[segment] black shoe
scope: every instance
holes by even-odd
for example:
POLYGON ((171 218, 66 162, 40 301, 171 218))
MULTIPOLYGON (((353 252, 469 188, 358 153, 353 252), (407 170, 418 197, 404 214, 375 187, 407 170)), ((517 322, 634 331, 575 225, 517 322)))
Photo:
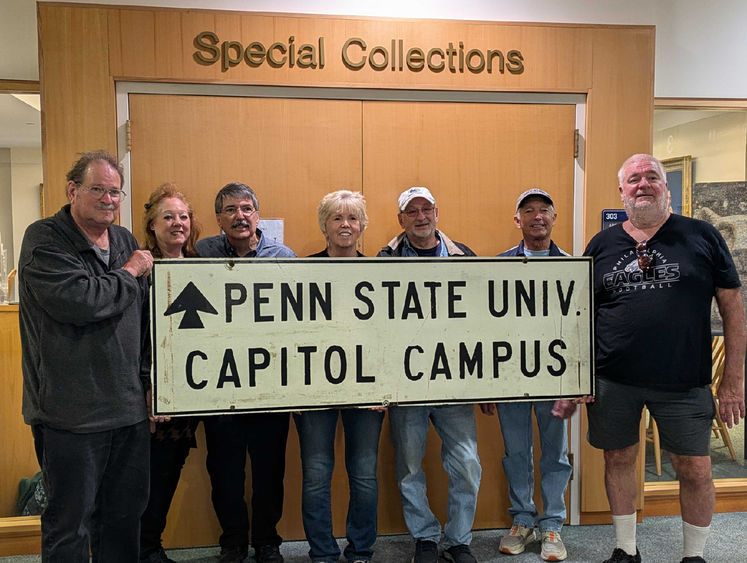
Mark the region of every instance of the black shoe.
POLYGON ((476 559, 473 555, 468 545, 461 544, 447 548, 443 554, 445 560, 455 563, 477 563, 476 559))
POLYGON ((257 563, 283 563, 284 560, 279 551, 279 547, 274 545, 263 545, 255 548, 255 556, 257 563))
POLYGON ((248 546, 234 546, 232 547, 223 547, 222 546, 218 563, 242 563, 248 555, 248 546))
POLYGON ((415 554, 412 560, 412 563, 438 563, 438 547, 435 542, 427 540, 417 540, 416 543, 415 554))
POLYGON ((699 556, 689 556, 689 557, 682 558, 681 563, 706 563, 703 557, 699 556))
POLYGON ((635 556, 630 555, 620 548, 615 548, 612 554, 611 558, 602 563, 641 563, 641 557, 637 548, 635 556))
POLYGON ((168 557, 162 547, 157 550, 158 551, 153 552, 146 557, 141 557, 139 561, 142 563, 177 563, 168 557))

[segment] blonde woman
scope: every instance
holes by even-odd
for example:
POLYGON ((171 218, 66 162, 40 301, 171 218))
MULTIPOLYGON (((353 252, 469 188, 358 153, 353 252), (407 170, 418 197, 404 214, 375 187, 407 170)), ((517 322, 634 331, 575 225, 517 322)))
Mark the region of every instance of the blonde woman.
MULTIPOLYGON (((304 528, 310 547, 309 555, 313 563, 330 563, 339 561, 340 550, 333 535, 331 508, 331 480, 335 461, 334 444, 337 421, 341 416, 345 435, 345 462, 348 476, 350 495, 346 523, 347 545, 343 552, 348 563, 365 563, 371 560, 377 532, 377 507, 378 501, 377 462, 379 439, 384 412, 380 410, 349 408, 308 411, 294 415, 299 437, 303 472, 302 513, 304 528)), ((326 248, 311 257, 350 257, 363 256, 357 249, 358 239, 367 226, 366 203, 360 192, 340 190, 325 195, 318 208, 319 225, 326 240, 326 248)))

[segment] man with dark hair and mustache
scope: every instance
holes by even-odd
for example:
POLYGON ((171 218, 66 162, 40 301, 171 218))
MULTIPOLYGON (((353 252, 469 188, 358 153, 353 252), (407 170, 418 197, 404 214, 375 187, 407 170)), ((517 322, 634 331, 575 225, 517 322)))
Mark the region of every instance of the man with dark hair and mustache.
POLYGON ((715 411, 711 387, 711 301, 715 296, 723 321, 725 345, 725 368, 718 394, 719 415, 730 428, 745 416, 744 386, 745 316, 737 271, 721 234, 709 223, 673 214, 669 209, 666 176, 661 162, 648 154, 636 154, 627 159, 618 173, 619 191, 629 219, 594 236, 584 254, 594 257, 596 400, 588 405, 589 443, 604 450, 606 487, 615 529, 617 545, 608 563, 642 561, 636 546, 636 501, 638 486, 636 475, 640 415, 645 405, 657 423, 663 449, 668 451, 679 482, 683 532, 682 562, 702 562, 715 502, 709 447, 712 420, 715 411))
POLYGON ((146 397, 149 393, 150 358, 148 339, 148 277, 153 261, 150 252, 139 250, 135 237, 123 227, 115 225, 124 196, 122 168, 114 157, 103 150, 83 154, 67 175, 66 193, 69 203, 54 215, 35 222, 26 229, 19 258, 20 332, 22 345, 23 387, 23 417, 31 427, 48 501, 41 518, 43 560, 88 563, 90 553, 95 561, 131 563, 138 560, 140 517, 147 504, 149 481, 149 423, 146 397))
MULTIPOLYGON (((221 553, 219 561, 223 563, 239 563, 247 557, 249 538, 249 515, 244 499, 246 453, 250 456, 252 472, 252 512, 251 543, 258 563, 278 563, 284 561, 278 549, 282 541, 276 528, 282 514, 284 491, 285 454, 289 423, 289 413, 252 413, 252 414, 208 416, 204 422, 207 451, 206 465, 211 480, 213 505, 223 531, 220 539, 221 553)), ((295 253, 287 247, 267 237, 257 228, 259 221, 259 206, 255 191, 241 183, 229 183, 218 192, 215 201, 216 220, 223 233, 199 241, 195 246, 201 257, 296 257, 295 253)))

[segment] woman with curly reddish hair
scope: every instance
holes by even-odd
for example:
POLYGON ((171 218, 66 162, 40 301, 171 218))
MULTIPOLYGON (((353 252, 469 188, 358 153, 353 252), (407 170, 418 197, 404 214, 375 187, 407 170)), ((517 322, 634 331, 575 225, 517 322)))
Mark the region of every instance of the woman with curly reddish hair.
POLYGON ((192 208, 188 201, 175 183, 165 183, 151 193, 148 201, 145 205, 145 213, 143 217, 143 225, 145 237, 143 249, 151 251, 154 257, 161 258, 196 257, 195 243, 199 238, 200 230, 194 218, 192 208))
MULTIPOLYGON (((173 563, 162 548, 161 537, 166 525, 167 514, 180 477, 180 473, 191 448, 196 447, 195 431, 200 419, 195 417, 180 417, 156 423, 151 438, 150 481, 150 495, 148 505, 141 518, 140 563, 173 563)), ((145 208, 143 223, 145 238, 143 248, 150 251, 155 258, 178 258, 198 256, 194 246, 199 237, 199 228, 195 221, 191 205, 175 184, 167 183, 156 189, 150 196, 145 208)))

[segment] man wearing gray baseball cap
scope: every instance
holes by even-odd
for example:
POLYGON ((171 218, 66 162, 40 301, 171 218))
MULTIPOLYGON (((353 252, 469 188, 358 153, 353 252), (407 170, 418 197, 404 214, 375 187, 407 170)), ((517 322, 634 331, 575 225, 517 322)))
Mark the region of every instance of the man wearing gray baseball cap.
MULTIPOLYGON (((483 403, 480 409, 486 414, 494 414, 497 409, 505 450, 503 465, 509 486, 510 514, 513 520, 511 531, 500 539, 499 552, 514 555, 524 551, 526 545, 536 540, 535 525, 540 532, 542 560, 559 561, 566 559, 567 551, 559 535, 567 514, 564 496, 572 470, 568 457, 566 421, 558 417, 565 403, 549 401, 483 403), (543 511, 540 515, 533 500, 534 486, 532 409, 537 420, 542 452, 540 464, 543 511)), ((515 226, 522 231, 523 238, 518 245, 504 252, 499 256, 568 256, 550 238, 557 215, 551 196, 540 188, 530 188, 518 196, 514 218, 515 226)))

